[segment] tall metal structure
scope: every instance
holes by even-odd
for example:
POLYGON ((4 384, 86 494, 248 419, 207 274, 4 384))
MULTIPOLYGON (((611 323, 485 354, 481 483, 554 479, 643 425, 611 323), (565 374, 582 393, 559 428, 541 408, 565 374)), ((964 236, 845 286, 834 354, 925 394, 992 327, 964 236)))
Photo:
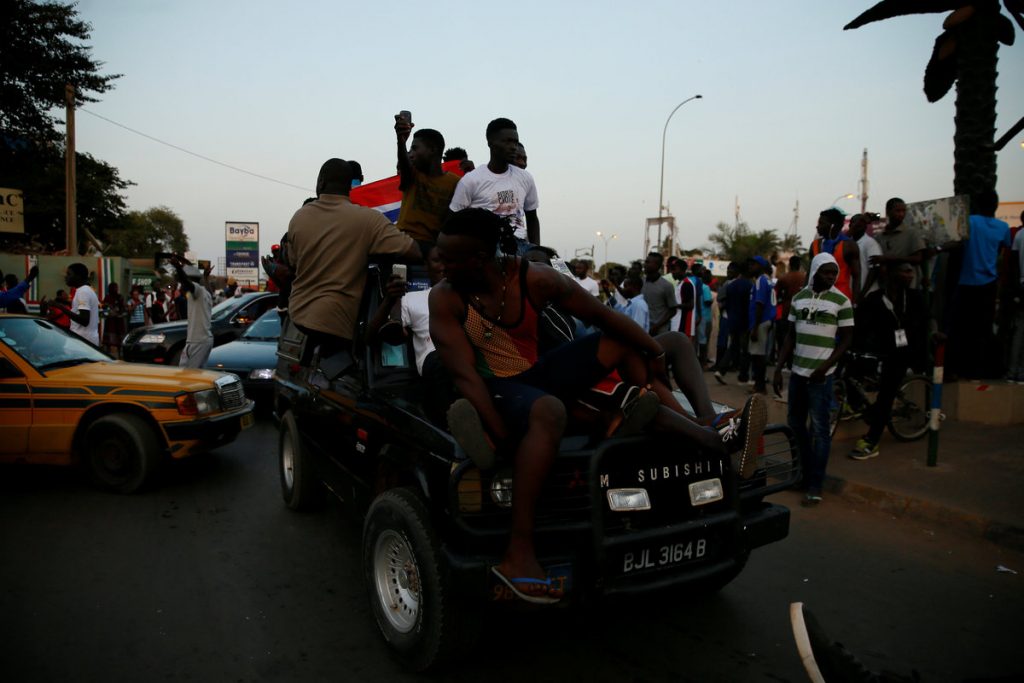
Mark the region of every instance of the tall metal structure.
POLYGON ((864 147, 861 164, 861 177, 859 183, 859 191, 861 202, 861 213, 865 213, 869 194, 868 189, 868 149, 864 147))

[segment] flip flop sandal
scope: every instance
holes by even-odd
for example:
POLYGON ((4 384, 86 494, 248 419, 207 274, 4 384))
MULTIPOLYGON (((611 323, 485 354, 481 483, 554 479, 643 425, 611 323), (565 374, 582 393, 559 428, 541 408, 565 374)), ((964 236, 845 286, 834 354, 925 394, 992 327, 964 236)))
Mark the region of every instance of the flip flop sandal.
POLYGON ((518 585, 529 585, 546 586, 549 591, 552 587, 552 582, 550 578, 540 579, 528 577, 520 578, 507 578, 500 572, 497 566, 493 566, 490 571, 519 598, 529 603, 547 605, 559 603, 559 598, 554 597, 547 595, 532 595, 524 592, 519 589, 518 585))

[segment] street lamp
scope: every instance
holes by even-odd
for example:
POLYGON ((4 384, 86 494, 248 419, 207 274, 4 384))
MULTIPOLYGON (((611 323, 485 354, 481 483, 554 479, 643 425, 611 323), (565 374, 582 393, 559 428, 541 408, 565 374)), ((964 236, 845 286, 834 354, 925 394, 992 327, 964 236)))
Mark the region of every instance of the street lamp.
POLYGON ((601 231, 596 231, 595 234, 603 239, 605 248, 605 258, 604 263, 607 264, 608 260, 608 242, 617 239, 619 235, 615 234, 608 236, 601 231))
POLYGON ((847 193, 839 196, 835 199, 833 201, 830 205, 835 206, 840 200, 847 199, 853 199, 856 195, 851 193, 847 193))
POLYGON ((676 111, 689 101, 696 99, 701 99, 703 95, 697 94, 680 102, 672 111, 667 118, 663 131, 661 162, 661 171, 659 191, 658 235, 657 247, 660 251, 661 245, 663 207, 664 162, 665 156, 665 145, 667 129, 669 122, 676 111))

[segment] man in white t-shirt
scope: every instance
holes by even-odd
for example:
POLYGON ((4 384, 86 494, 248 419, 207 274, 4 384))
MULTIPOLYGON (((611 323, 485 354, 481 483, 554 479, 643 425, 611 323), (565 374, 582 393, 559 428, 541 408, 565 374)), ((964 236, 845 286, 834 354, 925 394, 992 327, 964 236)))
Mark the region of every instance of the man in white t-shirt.
POLYGON ((589 265, 587 261, 582 259, 572 261, 572 269, 577 283, 589 293, 596 297, 600 297, 600 286, 597 280, 590 277, 588 273, 589 269, 589 265))
POLYGON ((499 216, 508 217, 515 229, 515 236, 519 244, 519 255, 524 254, 530 244, 540 244, 537 189, 533 177, 529 172, 514 165, 519 152, 519 139, 515 123, 505 118, 499 118, 490 122, 486 130, 487 143, 490 150, 490 159, 487 165, 477 168, 464 176, 457 185, 449 208, 453 213, 468 208, 484 208, 499 216))
POLYGON ((47 305, 63 312, 70 319, 70 331, 94 345, 99 346, 99 334, 100 302, 94 290, 89 284, 89 270, 83 263, 72 263, 66 268, 65 281, 67 286, 76 289, 70 308, 55 301, 48 302, 44 296, 40 301, 41 308, 47 305))
POLYGON ((169 260, 175 271, 183 293, 187 300, 187 333, 186 342, 180 357, 179 366, 198 369, 204 368, 212 350, 214 341, 211 324, 212 296, 205 285, 212 269, 212 265, 207 265, 206 270, 202 272, 179 256, 175 255, 169 260))
MULTIPOLYGON (((863 299, 866 295, 879 288, 877 281, 878 267, 871 264, 872 257, 881 256, 883 252, 881 247, 875 239, 866 232, 868 226, 872 219, 872 214, 857 214, 851 218, 849 231, 851 237, 855 240, 859 250, 861 284, 859 292, 859 299, 863 299)), ((873 216, 876 221, 877 216, 873 216)))

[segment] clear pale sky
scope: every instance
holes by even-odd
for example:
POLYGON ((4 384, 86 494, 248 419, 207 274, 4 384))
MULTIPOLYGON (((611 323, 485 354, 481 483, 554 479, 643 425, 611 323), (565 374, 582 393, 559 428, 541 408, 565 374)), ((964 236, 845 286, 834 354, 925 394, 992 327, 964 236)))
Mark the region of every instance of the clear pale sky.
MULTIPOLYGON (((131 210, 166 204, 183 217, 193 250, 201 259, 224 256, 224 221, 259 221, 263 253, 282 235, 292 214, 311 193, 320 163, 333 156, 361 161, 367 181, 395 173, 394 113, 409 108, 417 125, 441 130, 449 146, 464 146, 479 166, 489 158, 483 133, 489 120, 502 115, 516 121, 539 191, 542 242, 571 257, 576 249, 596 245, 596 262, 604 262, 604 243, 593 233, 619 234, 608 246, 608 259, 622 262, 642 255, 644 217, 657 215, 662 130, 675 105, 698 92, 704 96, 683 106, 668 124, 664 177, 664 198, 677 218, 684 248, 704 246, 717 221, 733 222, 735 196, 751 228, 787 230, 799 198, 799 232, 808 243, 818 213, 846 193, 857 193, 862 149, 869 148, 869 210, 880 211, 890 195, 913 201, 952 195, 954 91, 937 104, 928 104, 922 91, 923 72, 944 15, 902 17, 844 32, 841 27, 873 3, 857 0, 766 2, 551 2, 301 2, 162 0, 81 0, 79 14, 93 26, 91 46, 105 73, 122 73, 114 89, 86 109, 191 151, 307 190, 268 182, 188 156, 81 112, 77 116, 77 148, 112 164, 135 185, 126 193, 131 210)), ((1000 48, 997 137, 1024 115, 1024 37, 1018 30, 1016 46, 1000 48)), ((998 153, 1001 200, 1024 200, 1023 134, 998 153)), ((859 200, 841 200, 837 204, 849 213, 859 210, 859 200)))

